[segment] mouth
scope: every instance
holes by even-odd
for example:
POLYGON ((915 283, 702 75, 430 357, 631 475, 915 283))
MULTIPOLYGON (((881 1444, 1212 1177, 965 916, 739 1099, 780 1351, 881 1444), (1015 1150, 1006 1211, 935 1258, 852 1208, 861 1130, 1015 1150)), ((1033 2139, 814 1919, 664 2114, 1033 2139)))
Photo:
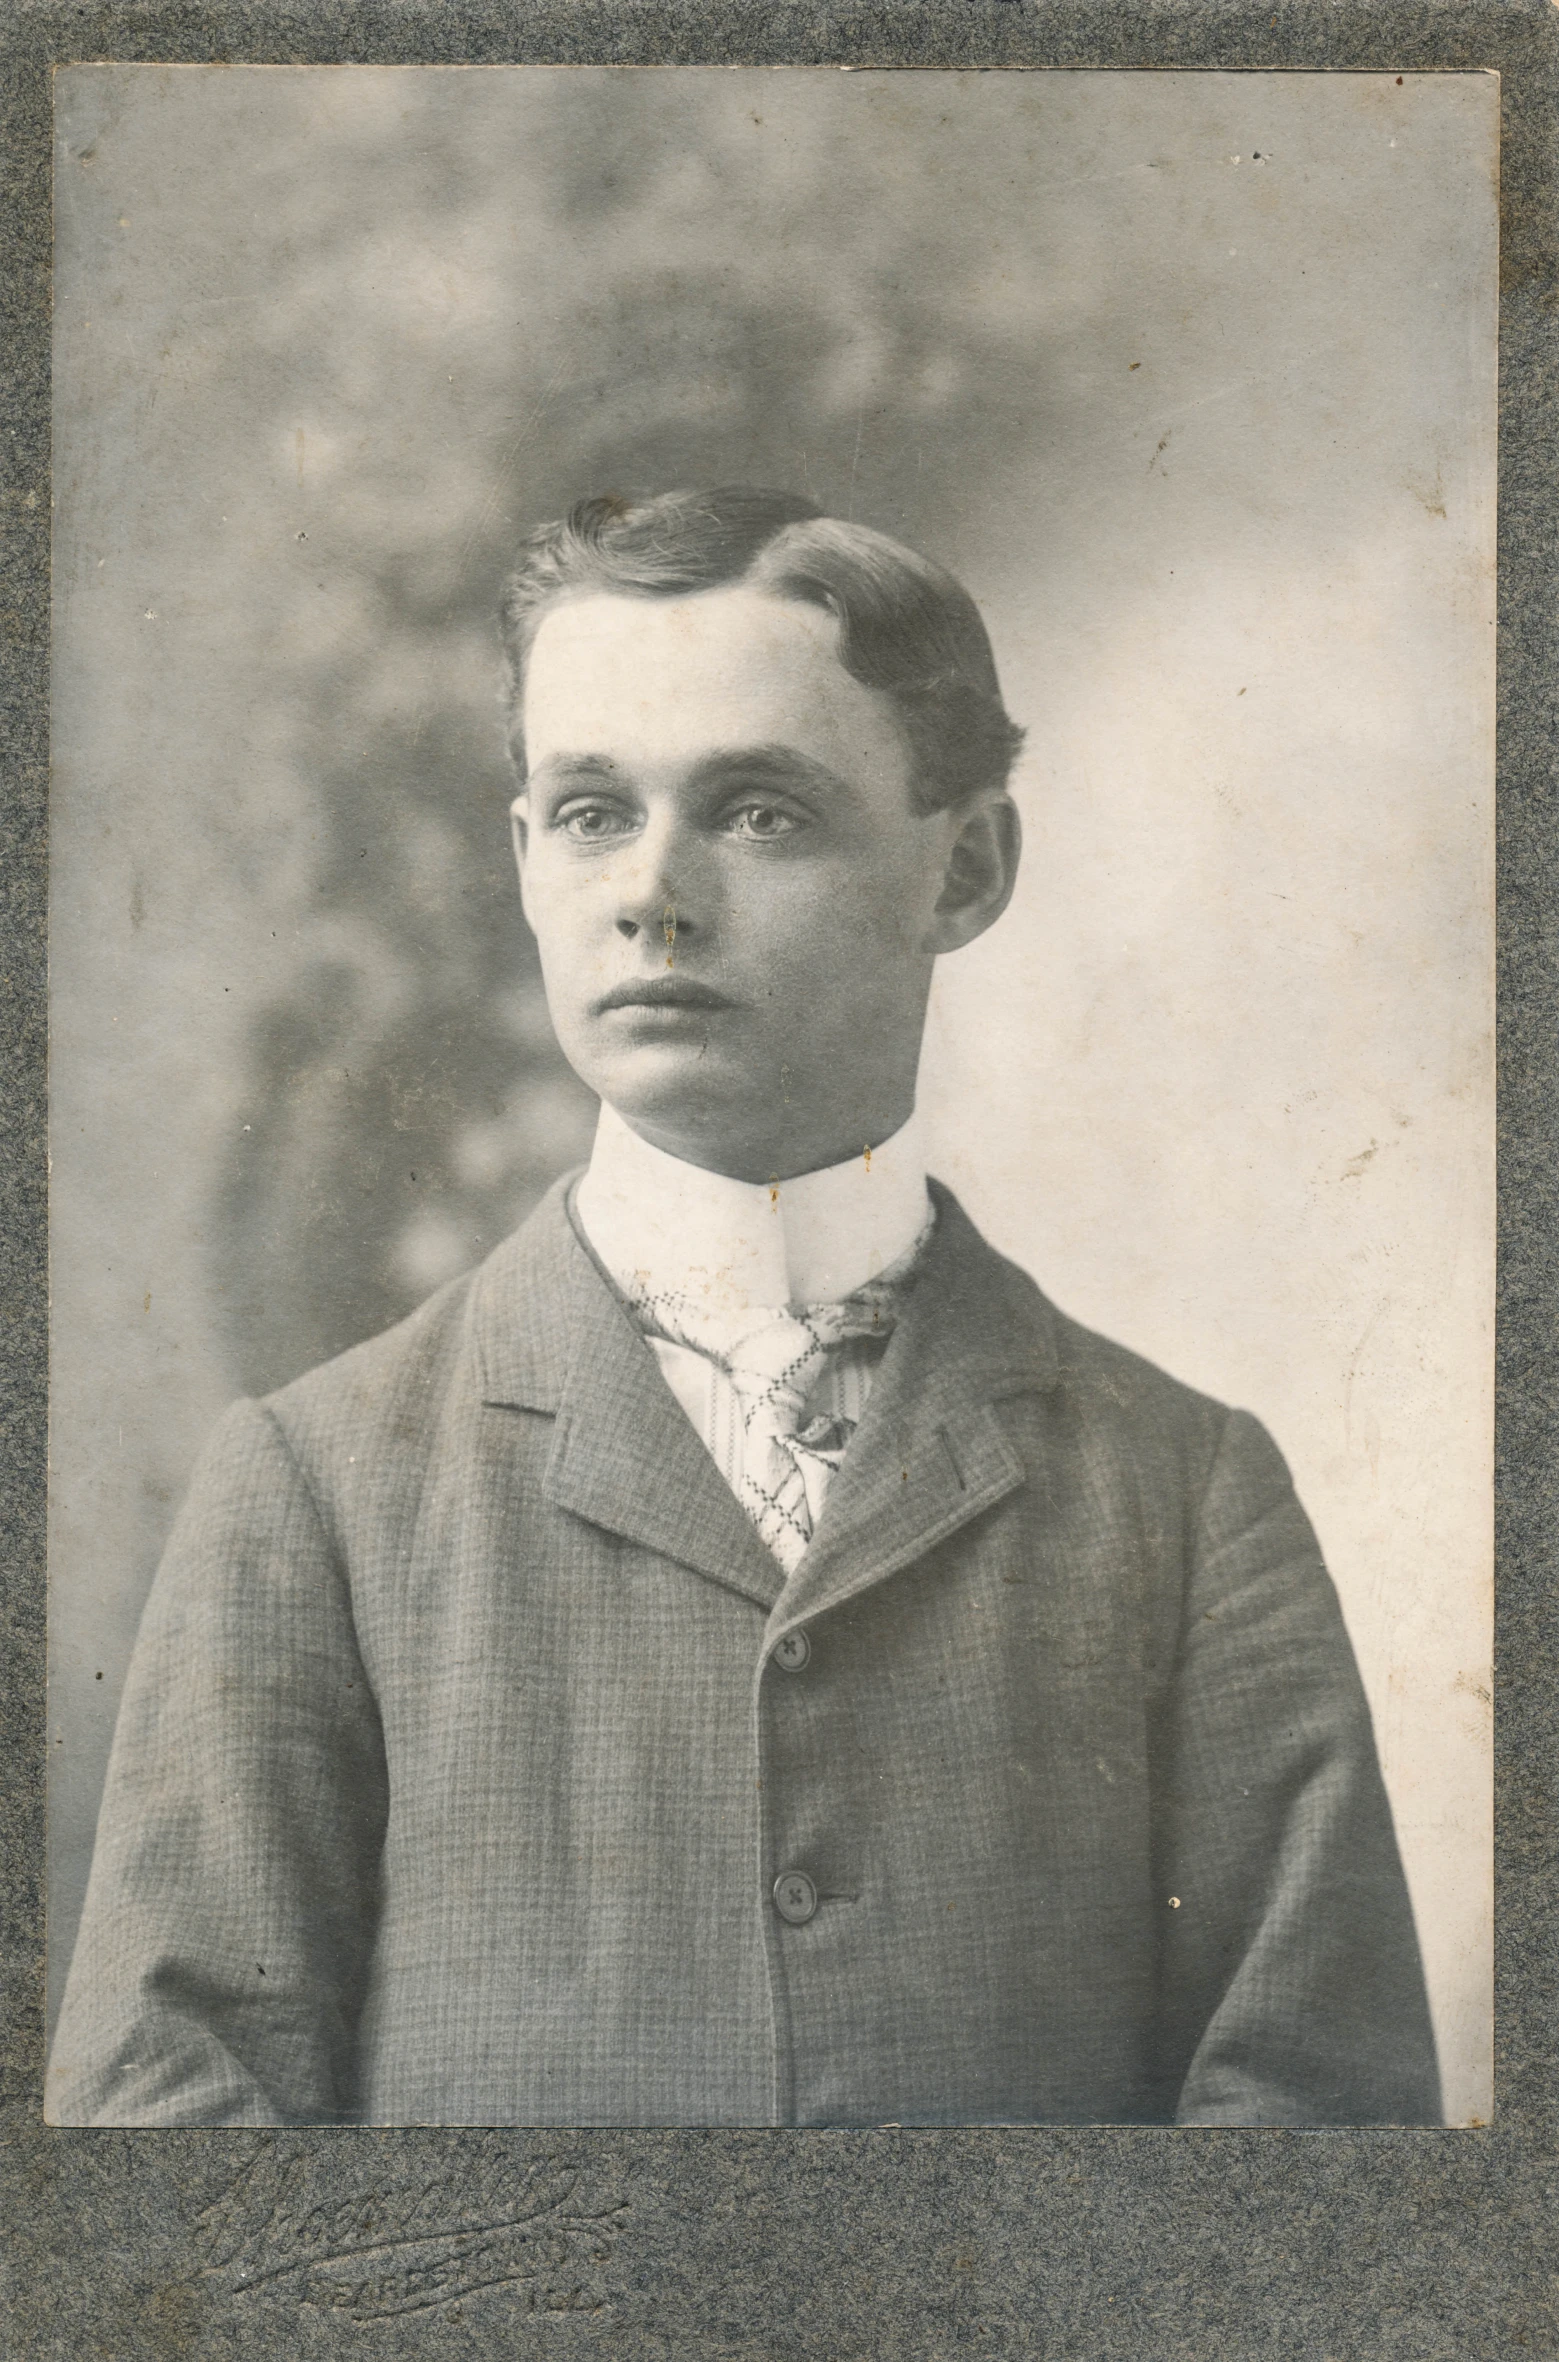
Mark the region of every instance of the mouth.
POLYGON ((623 1009, 684 1009, 694 1011, 713 1011, 729 1009, 734 1005, 726 996, 691 979, 668 976, 619 985, 600 997, 594 1005, 594 1014, 623 1009))

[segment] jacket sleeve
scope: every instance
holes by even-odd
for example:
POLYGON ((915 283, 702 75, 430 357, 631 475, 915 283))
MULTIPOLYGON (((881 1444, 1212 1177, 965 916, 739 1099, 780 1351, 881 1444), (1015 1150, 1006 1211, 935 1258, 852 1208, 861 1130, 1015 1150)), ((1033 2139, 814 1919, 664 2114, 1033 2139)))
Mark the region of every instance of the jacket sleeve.
POLYGON ((1159 1766, 1163 2023, 1158 2054, 1167 2076, 1166 2111, 1184 2124, 1428 2123, 1442 2120, 1435 2053, 1414 1926, 1363 1692, 1335 1593, 1279 1452, 1252 1417, 1228 1413, 1201 1508, 1159 1766))
POLYGON ((227 1412, 203 1458, 149 1597, 118 1721, 85 1909, 48 2070, 47 2113, 53 2123, 108 2125, 254 2125, 339 2121, 351 2115, 354 2032, 367 1966, 386 1808, 386 1776, 376 1707, 359 1657, 347 1589, 311 1493, 278 1424, 262 1406, 243 1401, 227 1412))

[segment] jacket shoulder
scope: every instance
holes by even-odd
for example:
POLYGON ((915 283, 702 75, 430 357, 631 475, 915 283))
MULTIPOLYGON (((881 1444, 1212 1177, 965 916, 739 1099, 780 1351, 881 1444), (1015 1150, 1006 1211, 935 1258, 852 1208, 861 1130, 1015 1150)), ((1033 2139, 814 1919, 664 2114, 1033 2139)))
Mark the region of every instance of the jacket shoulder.
POLYGON ((1216 1436, 1232 1413, 1229 1405, 1180 1379, 1131 1348, 1088 1327, 1052 1306, 1058 1369, 1062 1384, 1104 1406, 1114 1406, 1122 1415, 1154 1426, 1216 1436))
POLYGON ((481 1265, 447 1283, 396 1324, 312 1369, 264 1398, 263 1406, 294 1444, 348 1423, 375 1426, 394 1418, 398 1406, 426 1400, 429 1390, 449 1381, 461 1358, 472 1295, 481 1265))
POLYGON ((1217 1471, 1233 1471, 1241 1498, 1269 1497, 1287 1485, 1287 1470, 1257 1422, 1060 1310, 1024 1269, 1000 1253, 978 1230, 945 1185, 932 1183, 939 1214, 936 1260, 929 1268, 927 1342, 954 1353, 960 1372, 993 1398, 1011 1397, 1014 1432, 1049 1481, 1062 1464, 1079 1473, 1084 1485, 1112 1494, 1120 1487, 1151 1508, 1151 1522, 1190 1534, 1198 1525, 1217 1471))
POLYGON ((533 1357, 555 1374, 567 1310, 572 1234, 566 1203, 572 1172, 556 1182, 531 1215, 480 1262, 442 1286, 400 1322, 310 1371, 264 1398, 264 1406, 291 1439, 353 1419, 380 1425, 406 1411, 425 1412, 430 1396, 466 1379, 473 1396, 482 1393, 493 1351, 511 1339, 528 1346, 533 1357))
POLYGON ((1074 1441, 1141 1460, 1166 1452, 1185 1469, 1188 1458, 1209 1464, 1227 1427, 1246 1416, 1060 1310, 1029 1273, 988 1241, 944 1184, 932 1182, 939 1220, 927 1288, 932 1300, 928 1328, 940 1348, 956 1343, 980 1365, 977 1375, 991 1379, 991 1393, 1046 1397, 1074 1441))
POLYGON ((1104 1439, 1111 1456, 1130 1464, 1137 1481, 1162 1500, 1174 1499, 1194 1523, 1204 1550, 1218 1551, 1232 1538, 1279 1512, 1301 1520, 1303 1545, 1312 1552, 1315 1543, 1294 1495, 1292 1475, 1283 1454, 1261 1421, 1249 1411, 1231 1406, 1177 1378, 1140 1355, 1057 1312, 1056 1333, 1062 1397, 1076 1426, 1104 1439))

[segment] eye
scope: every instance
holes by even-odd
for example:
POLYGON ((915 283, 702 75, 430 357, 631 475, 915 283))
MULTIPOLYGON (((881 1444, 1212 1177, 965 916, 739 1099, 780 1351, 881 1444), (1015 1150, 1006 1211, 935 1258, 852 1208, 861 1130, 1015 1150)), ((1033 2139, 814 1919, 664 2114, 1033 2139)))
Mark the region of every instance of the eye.
POLYGON ((585 843, 607 842, 631 828, 629 816, 613 805, 600 802, 581 802, 566 807, 556 815, 555 824, 575 841, 585 843))
POLYGON ((794 832, 802 824, 796 816, 777 804, 756 800, 751 800, 728 808, 725 824, 729 832, 750 841, 770 841, 794 832))

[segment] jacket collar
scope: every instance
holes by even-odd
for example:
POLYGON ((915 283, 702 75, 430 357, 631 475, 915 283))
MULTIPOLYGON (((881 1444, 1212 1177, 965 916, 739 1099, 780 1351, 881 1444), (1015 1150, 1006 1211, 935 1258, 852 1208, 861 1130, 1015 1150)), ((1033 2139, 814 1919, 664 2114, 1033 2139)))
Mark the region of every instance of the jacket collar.
POLYGON ((567 1212, 568 1194, 579 1177, 577 1170, 558 1179, 523 1225, 500 1244, 474 1274, 469 1307, 469 1332, 480 1394, 485 1403, 555 1414, 560 1405, 576 1346, 578 1319, 589 1310, 587 1280, 614 1306, 616 1300, 583 1251, 567 1212))
POLYGON ((573 1228, 566 1202, 574 1175, 554 1187, 526 1224, 497 1250, 477 1274, 471 1302, 470 1332, 482 1400, 488 1404, 551 1414, 556 1426, 544 1482, 546 1497, 586 1521, 656 1551, 771 1608, 784 1578, 665 1382, 652 1351, 573 1228))
POLYGON ((937 1227, 875 1379, 864 1417, 832 1485, 814 1539, 775 1607, 769 1638, 902 1570, 1025 1482, 1026 1469, 996 1407, 1014 1395, 1048 1391, 1060 1375, 1054 1310, 1029 1277, 989 1247, 948 1190, 933 1181, 937 1227))
POLYGON ((994 1406, 1006 1396, 1050 1387, 1058 1373, 1054 1312, 1032 1281, 988 1246, 947 1190, 932 1182, 938 1221, 875 1381, 864 1419, 829 1493, 817 1534, 798 1571, 786 1581, 669 1390, 621 1300, 587 1253, 566 1210, 573 1175, 556 1184, 529 1220, 486 1261, 473 1282, 468 1329, 482 1401, 552 1415, 557 1423, 544 1489, 561 1507, 732 1587, 773 1613, 773 1634, 897 1572, 1022 1483, 1025 1471, 994 1406))

